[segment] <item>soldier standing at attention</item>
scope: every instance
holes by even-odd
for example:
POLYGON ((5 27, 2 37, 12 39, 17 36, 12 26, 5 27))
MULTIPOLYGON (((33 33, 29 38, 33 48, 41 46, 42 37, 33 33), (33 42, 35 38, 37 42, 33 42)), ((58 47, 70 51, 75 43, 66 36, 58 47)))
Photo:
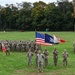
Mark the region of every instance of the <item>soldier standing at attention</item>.
POLYGON ((48 57, 49 53, 46 48, 43 53, 44 55, 44 61, 46 67, 48 64, 48 57))
POLYGON ((37 53, 38 63, 38 68, 39 72, 43 72, 43 54, 39 51, 38 55, 37 53))
POLYGON ((65 48, 64 51, 62 55, 63 57, 63 65, 67 65, 67 60, 68 54, 65 48))
POLYGON ((9 43, 7 44, 6 45, 6 55, 10 55, 10 47, 9 43))
POLYGON ((73 45, 74 55, 75 53, 75 42, 73 45))
POLYGON ((53 52, 53 53, 54 65, 57 66, 58 56, 58 50, 57 52, 56 47, 53 52))
POLYGON ((32 63, 32 58, 33 54, 29 48, 28 54, 27 52, 28 61, 28 65, 31 65, 32 63))
POLYGON ((5 48, 6 46, 6 55, 10 55, 10 44, 8 40, 5 41, 7 42, 5 48))
POLYGON ((35 56, 36 66, 38 66, 38 59, 37 55, 39 52, 39 50, 35 50, 34 53, 35 51, 35 56))

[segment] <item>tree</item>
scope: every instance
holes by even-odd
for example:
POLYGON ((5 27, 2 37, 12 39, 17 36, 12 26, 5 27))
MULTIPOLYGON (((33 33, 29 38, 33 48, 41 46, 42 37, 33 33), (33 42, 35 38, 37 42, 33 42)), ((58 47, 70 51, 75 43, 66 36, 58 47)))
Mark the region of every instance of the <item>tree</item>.
POLYGON ((30 18, 31 14, 31 9, 32 7, 30 2, 23 2, 21 5, 21 9, 19 11, 19 16, 16 22, 17 22, 17 27, 20 29, 26 30, 28 27, 29 29, 29 27, 31 23, 31 16, 30 18))
POLYGON ((32 13, 31 14, 33 21, 32 25, 33 25, 34 28, 37 28, 37 30, 41 30, 39 28, 43 26, 42 21, 43 21, 45 17, 44 16, 44 10, 46 6, 46 3, 45 3, 41 1, 33 3, 32 13))

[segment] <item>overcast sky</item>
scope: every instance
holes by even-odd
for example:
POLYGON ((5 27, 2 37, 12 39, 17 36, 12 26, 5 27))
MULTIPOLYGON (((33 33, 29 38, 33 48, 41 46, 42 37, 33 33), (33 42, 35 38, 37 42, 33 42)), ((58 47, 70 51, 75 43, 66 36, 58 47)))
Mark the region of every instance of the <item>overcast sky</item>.
MULTIPOLYGON (((42 1, 46 3, 55 2, 57 2, 57 0, 0 0, 0 5, 10 4, 14 4, 24 2, 29 2, 34 3, 35 2, 42 1)), ((71 1, 73 0, 69 0, 71 1)), ((59 1, 60 0, 58 0, 58 1, 59 1)))

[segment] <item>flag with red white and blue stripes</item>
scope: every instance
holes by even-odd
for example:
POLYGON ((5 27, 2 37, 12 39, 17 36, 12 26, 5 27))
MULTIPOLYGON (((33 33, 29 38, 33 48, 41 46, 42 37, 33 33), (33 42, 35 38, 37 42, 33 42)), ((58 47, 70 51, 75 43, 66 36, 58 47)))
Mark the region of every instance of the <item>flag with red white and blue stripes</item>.
POLYGON ((36 32, 36 44, 44 45, 47 46, 51 46, 53 44, 47 43, 45 41, 45 35, 41 33, 36 32))

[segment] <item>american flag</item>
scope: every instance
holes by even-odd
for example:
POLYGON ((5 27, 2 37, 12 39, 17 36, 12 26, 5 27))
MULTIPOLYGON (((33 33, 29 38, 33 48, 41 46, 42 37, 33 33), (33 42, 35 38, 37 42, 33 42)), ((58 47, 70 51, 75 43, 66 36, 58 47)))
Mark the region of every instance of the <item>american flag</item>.
POLYGON ((53 44, 47 43, 45 41, 45 35, 40 33, 36 32, 36 44, 44 45, 47 46, 51 46, 53 44))

